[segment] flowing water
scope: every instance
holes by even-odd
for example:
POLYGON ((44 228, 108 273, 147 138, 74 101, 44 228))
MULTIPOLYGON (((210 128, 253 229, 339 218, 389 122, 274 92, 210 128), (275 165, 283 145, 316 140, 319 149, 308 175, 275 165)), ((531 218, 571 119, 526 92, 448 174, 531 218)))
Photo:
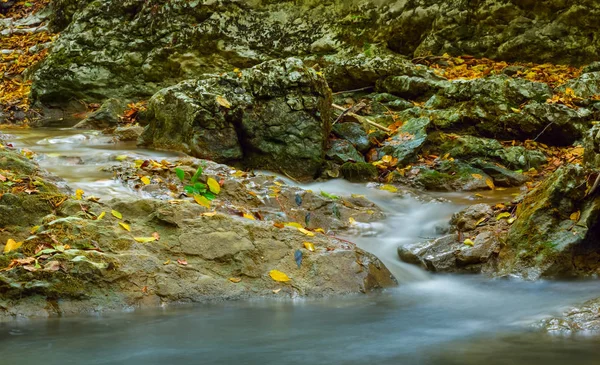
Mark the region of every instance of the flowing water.
MULTIPOLYGON (((473 194, 436 194, 443 199, 390 198, 389 194, 360 184, 333 181, 308 186, 337 194, 364 194, 384 209, 388 217, 384 222, 361 225, 351 240, 382 259, 402 284, 398 288, 375 294, 311 300, 260 300, 162 308, 70 318, 42 320, 19 320, 0 324, 0 364, 127 364, 136 365, 165 364, 442 364, 528 364, 600 364, 600 337, 583 335, 564 337, 545 335, 530 326, 542 317, 558 313, 568 306, 600 295, 600 284, 596 281, 566 282, 522 282, 514 280, 491 280, 476 276, 431 275, 396 260, 396 248, 400 245, 432 237, 451 215, 465 205, 474 203, 473 194)), ((142 158, 159 158, 177 155, 157 151, 137 150, 133 144, 116 144, 98 132, 57 129, 5 130, 14 146, 30 149, 38 153, 40 165, 66 180, 67 185, 100 197, 137 194, 122 186, 100 168, 114 164, 117 155, 138 155, 142 158)), ((476 202, 498 202, 508 200, 515 191, 488 193, 476 202)))

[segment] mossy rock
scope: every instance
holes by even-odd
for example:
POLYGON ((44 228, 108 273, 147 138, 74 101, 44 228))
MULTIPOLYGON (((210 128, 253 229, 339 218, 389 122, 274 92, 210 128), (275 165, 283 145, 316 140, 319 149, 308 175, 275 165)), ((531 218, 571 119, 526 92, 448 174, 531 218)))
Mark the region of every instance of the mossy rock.
POLYGON ((362 182, 373 181, 377 179, 378 175, 378 171, 376 167, 371 164, 362 162, 358 162, 354 163, 350 162, 346 162, 341 166, 340 171, 343 177, 347 180, 353 182, 362 182))

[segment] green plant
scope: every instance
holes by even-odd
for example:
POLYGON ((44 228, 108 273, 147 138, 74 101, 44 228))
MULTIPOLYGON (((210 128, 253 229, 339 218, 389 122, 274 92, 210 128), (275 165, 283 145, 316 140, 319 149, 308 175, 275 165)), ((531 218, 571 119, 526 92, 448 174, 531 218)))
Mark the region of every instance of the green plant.
POLYGON ((187 185, 185 182, 185 171, 180 168, 175 168, 175 172, 180 181, 184 184, 184 190, 186 193, 194 196, 197 195, 203 196, 209 200, 214 200, 220 189, 214 187, 214 183, 210 184, 214 179, 209 178, 208 185, 197 181, 203 175, 203 170, 202 166, 199 166, 187 185))

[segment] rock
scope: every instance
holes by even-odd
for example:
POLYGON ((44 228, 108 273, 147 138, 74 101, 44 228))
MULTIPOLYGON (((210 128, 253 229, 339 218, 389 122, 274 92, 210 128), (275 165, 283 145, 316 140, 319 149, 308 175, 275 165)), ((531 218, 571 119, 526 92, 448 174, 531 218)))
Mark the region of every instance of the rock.
POLYGON ((346 162, 364 162, 364 158, 354 147, 349 141, 341 139, 331 140, 331 146, 326 153, 327 158, 332 160, 337 163, 342 164, 346 162))
POLYGON ((571 335, 579 333, 585 333, 586 335, 600 333, 600 298, 594 298, 580 305, 571 308, 567 310, 559 316, 545 319, 539 322, 536 327, 540 328, 552 334, 565 335, 571 335))
POLYGON ((378 171, 376 167, 371 164, 362 162, 346 162, 341 166, 340 171, 343 177, 347 180, 353 182, 366 182, 375 180, 378 176, 378 171))
POLYGON ((432 191, 472 191, 490 189, 485 181, 491 178, 481 170, 459 161, 442 161, 434 167, 427 167, 421 166, 417 167, 413 167, 406 174, 406 176, 396 177, 397 181, 401 182, 405 180, 416 187, 432 191))
POLYGON ((123 102, 117 99, 108 99, 101 105, 99 109, 91 113, 73 128, 86 129, 101 129, 115 127, 120 121, 120 116, 126 107, 123 102))
POLYGON ((326 142, 330 129, 330 115, 331 93, 323 77, 305 66, 297 59, 286 59, 266 62, 253 68, 242 71, 240 75, 234 73, 193 81, 187 81, 161 91, 152 97, 148 106, 149 123, 140 139, 142 145, 166 149, 180 150, 196 157, 206 158, 222 163, 233 163, 240 162, 249 167, 284 172, 296 178, 305 179, 314 177, 323 163, 326 142))
POLYGON ((429 118, 414 118, 408 120, 399 128, 397 133, 388 140, 384 141, 380 150, 380 155, 390 155, 398 159, 398 163, 401 165, 409 163, 419 153, 427 138, 427 129, 430 123, 429 118))
POLYGON ((589 168, 595 169, 600 168, 600 126, 596 125, 589 130, 584 139, 583 145, 584 149, 584 165, 589 168))
POLYGON ((507 224, 504 220, 500 222, 492 218, 494 213, 488 204, 476 204, 454 215, 450 221, 452 233, 427 241, 398 247, 398 255, 402 261, 420 266, 428 271, 439 272, 483 273, 491 274, 495 273, 498 254, 501 250, 502 244, 495 232, 506 228, 507 224), (467 239, 471 240, 473 245, 468 245, 463 242, 467 239))
POLYGON ((371 145, 367 134, 361 124, 350 122, 345 123, 338 123, 333 126, 333 132, 340 138, 342 138, 350 142, 359 152, 364 153, 370 149, 371 145))
POLYGON ((441 90, 449 87, 450 83, 446 80, 434 75, 430 75, 427 78, 415 76, 400 75, 402 76, 391 76, 380 80, 377 85, 377 90, 380 92, 386 92, 406 99, 415 100, 426 100, 441 90))
POLYGON ((166 5, 162 0, 150 0, 141 4, 112 0, 84 1, 58 0, 53 2, 55 13, 51 23, 55 29, 62 31, 50 54, 34 73, 33 98, 43 102, 75 99, 95 102, 111 97, 130 99, 148 97, 163 88, 201 74, 229 71, 235 68, 246 68, 274 58, 301 57, 311 63, 322 62, 334 90, 369 86, 382 77, 397 76, 399 84, 423 85, 422 77, 405 71, 410 59, 433 55, 470 55, 498 60, 581 65, 597 60, 599 41, 588 35, 597 29, 595 20, 600 11, 600 6, 594 2, 576 3, 554 0, 543 3, 508 0, 473 4, 460 0, 442 1, 420 0, 404 2, 352 2, 332 0, 322 4, 311 1, 291 1, 239 3, 231 0, 215 2, 186 2, 166 5))
POLYGON ((470 160, 469 164, 474 167, 481 170, 493 180, 495 186, 504 187, 520 186, 531 180, 528 176, 522 173, 509 170, 496 164, 479 159, 470 160))
POLYGON ((541 165, 546 163, 546 158, 544 154, 538 151, 530 150, 520 146, 513 146, 505 147, 498 141, 494 139, 482 138, 466 135, 447 134, 439 132, 436 132, 429 135, 424 150, 426 154, 433 154, 441 156, 447 154, 451 157, 468 161, 471 159, 482 158, 499 163, 509 168, 527 170, 531 168, 537 168, 541 165))
POLYGON ((592 275, 596 275, 600 272, 597 261, 600 251, 595 243, 597 239, 596 227, 600 213, 600 201, 594 196, 585 199, 587 174, 582 167, 575 165, 564 165, 523 198, 516 211, 516 220, 511 227, 506 238, 507 244, 501 263, 501 272, 519 275, 530 280, 541 278, 582 277, 592 275))
POLYGON ((137 141, 143 132, 144 128, 138 125, 133 125, 129 126, 123 126, 115 128, 113 134, 116 140, 121 141, 137 141))
POLYGON ((598 71, 592 72, 584 73, 578 78, 567 81, 567 82, 559 87, 558 90, 564 92, 567 88, 571 88, 575 96, 585 99, 600 95, 600 70, 596 70, 598 71))

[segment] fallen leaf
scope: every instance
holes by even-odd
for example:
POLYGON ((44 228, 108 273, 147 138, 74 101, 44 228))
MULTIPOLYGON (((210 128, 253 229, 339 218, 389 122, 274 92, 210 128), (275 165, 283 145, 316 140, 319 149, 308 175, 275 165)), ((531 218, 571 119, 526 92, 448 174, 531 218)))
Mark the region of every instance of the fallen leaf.
POLYGON ((31 236, 32 235, 34 234, 39 230, 40 226, 35 225, 37 226, 32 227, 30 231, 31 236))
POLYGON ((105 211, 104 211, 99 214, 101 215, 98 215, 97 220, 101 220, 105 217, 106 213, 105 211))
POLYGON ((8 253, 12 251, 16 250, 22 246, 22 242, 17 242, 12 239, 8 239, 3 251, 4 253, 8 253))
POLYGON ((114 217, 118 219, 122 219, 122 214, 119 212, 115 210, 112 210, 111 213, 114 217))
POLYGON ((218 213, 215 211, 211 211, 213 212, 206 212, 201 214, 201 216, 211 217, 216 215, 218 213))
POLYGON ((308 251, 313 252, 315 251, 315 248, 313 243, 309 242, 304 242, 303 245, 308 251))
POLYGON ((179 264, 184 266, 189 264, 188 263, 186 259, 178 259, 177 262, 179 264))
POLYGON ((304 227, 303 226, 296 222, 287 222, 289 223, 285 223, 285 227, 286 226, 292 227, 300 229, 304 227))
POLYGON ((152 182, 151 181, 148 177, 145 176, 141 178, 142 183, 144 183, 144 185, 148 185, 152 182))
POLYGON ((212 178, 208 178, 207 183, 208 186, 210 191, 215 194, 219 194, 221 189, 220 185, 216 180, 212 178))
POLYGON ((81 200, 84 194, 84 191, 80 189, 77 189, 75 193, 75 200, 81 200))
POLYGON ((474 246, 474 242, 470 239, 465 239, 463 243, 466 245, 470 246, 474 246))
POLYGON ((325 234, 325 233, 324 229, 320 228, 318 228, 314 230, 316 231, 314 232, 318 232, 324 234, 325 234))
POLYGON ((274 280, 278 282, 286 282, 290 281, 290 278, 284 273, 280 271, 276 270, 271 270, 269 273, 270 277, 274 280))
POLYGON ((476 179, 482 179, 483 177, 482 175, 478 174, 471 174, 472 177, 476 179))
POLYGON ((496 216, 496 220, 500 220, 506 218, 510 218, 511 216, 511 214, 507 212, 503 212, 496 216))
POLYGON ((244 213, 243 214, 243 218, 245 218, 251 220, 256 220, 254 216, 252 214, 244 213))
POLYGON ((123 161, 127 159, 129 157, 126 155, 119 155, 115 157, 115 160, 118 161, 123 161))
POLYGON ((163 261, 163 265, 167 265, 171 263, 171 261, 172 260, 168 259, 164 262, 163 261))
POLYGON ((130 226, 128 224, 121 222, 119 222, 119 225, 124 229, 130 232, 131 230, 130 226))
POLYGON ((398 192, 398 188, 392 185, 386 184, 382 186, 381 185, 380 190, 384 190, 389 192, 394 193, 398 192))
POLYGON ((158 232, 154 232, 153 234, 152 232, 152 237, 154 237, 156 241, 160 240, 160 236, 158 232))
POLYGON ((570 215, 570 220, 575 221, 573 222, 578 222, 580 218, 581 214, 581 212, 580 211, 576 211, 570 215))
POLYGON ((314 233, 303 228, 297 228, 299 231, 306 235, 310 237, 313 237, 315 234, 314 233))
POLYGON ((281 288, 277 289, 272 290, 273 293, 276 294, 280 292, 281 290, 281 288))
POLYGON ((487 220, 487 217, 484 217, 480 219, 476 222, 476 224, 474 225, 478 226, 482 223, 487 220))
POLYGON ((194 195, 194 199, 196 203, 208 209, 209 207, 210 209, 210 202, 206 197, 199 195, 195 194, 197 195, 194 195))
POLYGON ((486 179, 486 184, 490 189, 494 190, 495 188, 495 186, 492 180, 490 179, 486 179))
POLYGON ((134 237, 134 240, 137 242, 142 243, 146 243, 153 242, 157 240, 155 237, 134 237))
POLYGON ((508 224, 512 224, 516 219, 515 217, 512 217, 507 220, 508 224))
POLYGON ((217 96, 216 98, 216 102, 220 105, 226 108, 230 109, 232 105, 231 104, 225 97, 221 96, 217 96))
POLYGON ((240 278, 234 277, 230 277, 232 278, 227 279, 233 283, 238 283, 242 281, 242 279, 240 278))

